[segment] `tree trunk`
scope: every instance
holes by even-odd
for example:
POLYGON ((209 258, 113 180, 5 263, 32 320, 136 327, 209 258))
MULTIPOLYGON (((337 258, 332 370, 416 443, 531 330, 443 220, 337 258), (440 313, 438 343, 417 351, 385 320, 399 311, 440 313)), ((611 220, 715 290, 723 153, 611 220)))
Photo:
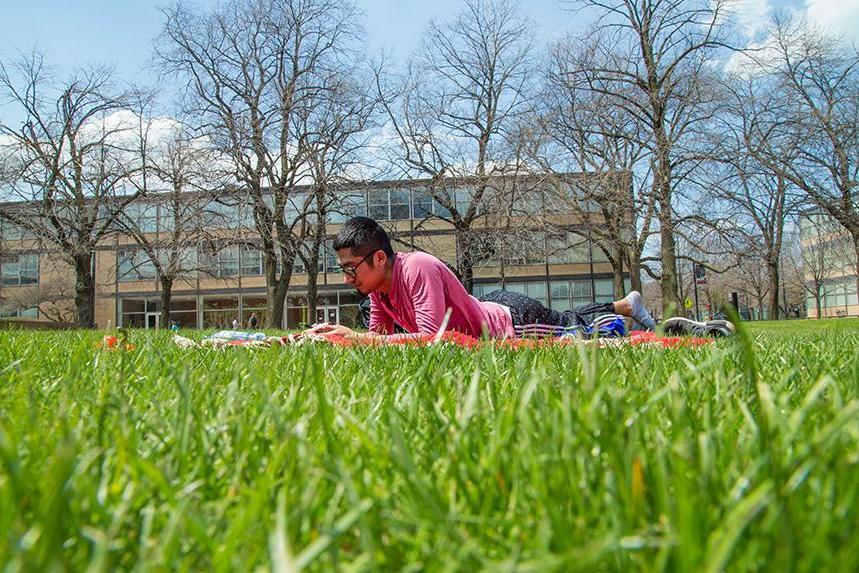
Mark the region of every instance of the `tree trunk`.
MULTIPOLYGON (((676 259, 676 254, 672 205, 672 196, 670 176, 670 168, 667 155, 667 149, 659 149, 660 156, 655 177, 658 184, 658 205, 659 209, 658 218, 660 226, 660 242, 662 307, 662 317, 670 317, 679 310, 683 308, 679 298, 676 259)), ((667 142, 658 142, 659 147, 667 146, 667 142)))
POLYGON ((318 249, 317 255, 309 260, 310 265, 307 271, 308 278, 307 281, 307 295, 308 323, 315 323, 316 319, 318 299, 318 249))
POLYGON ((506 266, 504 260, 503 253, 499 260, 499 289, 503 291, 506 287, 506 266))
POLYGON ((283 328, 284 309, 285 298, 278 297, 278 284, 273 285, 267 285, 267 290, 268 318, 267 327, 277 329, 283 328))
POLYGON ((623 274, 624 251, 622 247, 623 246, 615 245, 613 249, 612 264, 613 275, 614 297, 616 301, 624 297, 626 293, 623 274))
POLYGON ((284 321, 285 299, 289 284, 291 279, 292 267, 292 261, 285 261, 279 278, 277 275, 276 260, 270 253, 265 253, 264 258, 266 281, 266 290, 267 304, 269 312, 267 327, 272 328, 279 329, 283 328, 284 321))
POLYGON ((630 289, 636 291, 641 292, 642 288, 641 275, 641 268, 638 256, 637 254, 627 253, 627 263, 629 268, 630 278, 630 289))
POLYGON ((172 294, 173 278, 161 278, 161 291, 160 295, 161 309, 161 328, 170 329, 170 317, 171 319, 170 309, 172 294))
POLYGON ((456 247, 457 273, 467 292, 471 294, 473 290, 473 266, 471 248, 471 242, 468 234, 470 229, 457 229, 456 236, 456 247))
POLYGON ((314 243, 307 270, 308 277, 307 288, 308 322, 312 324, 316 322, 318 299, 318 281, 320 253, 324 248, 326 227, 325 222, 327 218, 325 205, 326 189, 325 185, 317 185, 315 191, 316 207, 317 217, 313 235, 314 243))
POLYGON ((92 270, 92 258, 93 254, 90 252, 75 256, 75 271, 76 275, 75 290, 75 319, 76 325, 80 328, 95 328, 94 316, 95 298, 95 283, 92 270))
POLYGON ((771 259, 767 262, 770 296, 768 315, 769 320, 777 320, 779 317, 779 285, 780 281, 779 272, 779 264, 777 259, 771 259))
POLYGON ((859 303, 859 233, 853 233, 852 236, 854 244, 855 257, 856 281, 856 287, 857 303, 859 303))
POLYGON ((822 315, 821 290, 819 286, 817 286, 815 292, 815 300, 817 315, 818 320, 822 318, 822 315))

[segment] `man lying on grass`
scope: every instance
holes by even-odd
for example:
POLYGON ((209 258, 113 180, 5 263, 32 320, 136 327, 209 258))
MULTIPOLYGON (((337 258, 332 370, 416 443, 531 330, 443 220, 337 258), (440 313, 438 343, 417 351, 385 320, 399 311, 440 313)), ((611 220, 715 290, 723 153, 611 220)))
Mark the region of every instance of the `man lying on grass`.
POLYGON ((444 328, 478 338, 485 334, 494 338, 511 338, 526 335, 547 336, 560 334, 570 329, 591 327, 596 329, 603 325, 617 324, 621 317, 631 317, 649 331, 655 329, 654 321, 643 305, 640 294, 634 291, 623 299, 610 303, 593 303, 563 312, 548 309, 539 302, 519 293, 499 290, 486 294, 481 300, 471 296, 450 269, 438 258, 424 252, 394 253, 387 234, 375 220, 356 216, 345 223, 333 243, 345 281, 362 294, 369 296, 371 302, 369 333, 360 333, 341 325, 319 324, 306 331, 316 334, 332 334, 355 338, 377 338, 387 336, 409 336, 393 334, 395 323, 411 334, 435 334, 442 328, 449 309, 450 315, 444 328))

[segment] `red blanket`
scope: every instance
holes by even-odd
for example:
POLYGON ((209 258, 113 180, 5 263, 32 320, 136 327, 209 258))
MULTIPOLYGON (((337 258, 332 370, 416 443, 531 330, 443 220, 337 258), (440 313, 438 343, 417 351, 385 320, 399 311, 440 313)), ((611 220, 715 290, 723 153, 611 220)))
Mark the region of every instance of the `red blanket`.
MULTIPOLYGON (((667 348, 674 347, 698 347, 715 342, 709 338, 671 337, 660 336, 653 332, 637 331, 627 337, 595 339, 584 341, 602 346, 640 346, 651 347, 655 346, 667 348)), ((348 347, 359 346, 403 345, 414 346, 426 346, 432 344, 436 337, 435 335, 420 335, 410 338, 385 341, 375 340, 363 340, 346 338, 338 335, 321 335, 326 341, 338 346, 348 347)), ((504 348, 535 348, 572 345, 581 341, 570 336, 562 338, 522 339, 508 339, 492 340, 487 343, 504 348)), ((482 341, 467 335, 453 331, 442 333, 440 341, 468 348, 473 348, 483 345, 482 341)))

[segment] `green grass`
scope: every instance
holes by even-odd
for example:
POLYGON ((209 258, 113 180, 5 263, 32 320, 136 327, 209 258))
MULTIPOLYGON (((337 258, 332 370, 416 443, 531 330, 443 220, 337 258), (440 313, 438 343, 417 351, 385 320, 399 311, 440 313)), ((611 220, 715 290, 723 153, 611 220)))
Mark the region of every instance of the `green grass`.
POLYGON ((103 352, 94 348, 101 332, 0 332, 0 570, 52 570, 500 571, 856 571, 859 565, 859 320, 753 325, 739 337, 702 349, 610 349, 464 350, 449 347, 362 349, 307 347, 225 352, 175 349, 166 333, 133 332, 134 352, 103 352))
POLYGON ((820 320, 806 319, 778 321, 756 321, 745 323, 751 332, 782 333, 793 335, 798 333, 805 334, 815 334, 819 333, 834 334, 847 334, 859 332, 859 318, 853 317, 845 318, 821 319, 820 320))

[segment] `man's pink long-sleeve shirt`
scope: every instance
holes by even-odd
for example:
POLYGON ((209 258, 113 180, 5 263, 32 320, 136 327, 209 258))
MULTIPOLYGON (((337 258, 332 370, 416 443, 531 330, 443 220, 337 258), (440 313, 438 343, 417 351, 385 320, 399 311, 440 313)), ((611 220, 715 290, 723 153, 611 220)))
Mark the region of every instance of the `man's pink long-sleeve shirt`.
POLYGON ((486 331, 489 336, 498 338, 513 337, 514 331, 510 313, 504 306, 490 302, 482 302, 470 295, 449 268, 437 258, 427 253, 412 252, 408 253, 396 253, 392 271, 392 283, 388 294, 377 292, 370 293, 371 307, 369 329, 380 334, 393 334, 395 322, 410 333, 435 334, 441 327, 448 309, 452 309, 446 330, 460 332, 478 338, 486 331))

